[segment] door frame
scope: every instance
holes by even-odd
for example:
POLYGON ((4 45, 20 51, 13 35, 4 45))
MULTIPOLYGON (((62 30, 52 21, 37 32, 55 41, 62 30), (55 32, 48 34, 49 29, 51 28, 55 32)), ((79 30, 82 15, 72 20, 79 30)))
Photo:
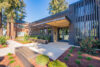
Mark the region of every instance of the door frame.
MULTIPOLYGON (((58 41, 61 42, 69 42, 69 40, 64 40, 64 33, 62 34, 63 38, 61 41, 59 38, 60 38, 59 29, 60 29, 62 28, 58 28, 58 36, 57 34, 58 37, 58 41)), ((61 29, 65 29, 69 27, 64 27, 61 29)), ((68 33, 69 33, 69 32, 68 31, 68 33)))

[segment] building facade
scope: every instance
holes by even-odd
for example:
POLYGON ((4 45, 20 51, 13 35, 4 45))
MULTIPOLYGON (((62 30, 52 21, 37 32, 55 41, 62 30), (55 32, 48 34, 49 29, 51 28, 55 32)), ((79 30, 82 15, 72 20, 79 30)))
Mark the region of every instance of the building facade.
POLYGON ((29 29, 27 27, 28 26, 28 23, 25 22, 23 21, 17 21, 14 23, 13 24, 12 23, 7 23, 7 30, 5 31, 6 34, 4 34, 11 38, 12 39, 12 35, 14 37, 14 40, 16 37, 21 37, 21 36, 24 36, 24 35, 29 33, 29 29), (11 24, 12 24, 12 25, 11 24), (13 26, 12 26, 13 25, 13 26))
POLYGON ((79 1, 74 3, 68 6, 70 7, 68 9, 64 11, 48 17, 42 19, 34 22, 29 25, 30 29, 30 35, 41 35, 41 30, 43 30, 46 32, 44 33, 45 35, 47 30, 48 32, 48 29, 51 30, 50 35, 51 33, 51 37, 52 37, 54 42, 61 41, 69 42, 70 43, 74 44, 78 44, 78 42, 88 37, 97 38, 99 38, 100 40, 100 0, 81 0, 79 1), (37 31, 35 32, 33 31, 37 31), (38 31, 38 34, 37 32, 38 31))
POLYGON ((16 27, 16 37, 24 36, 24 35, 29 33, 29 29, 27 28, 28 24, 29 23, 17 23, 19 22, 15 23, 16 27))
POLYGON ((73 7, 72 8, 72 13, 73 19, 69 18, 72 20, 72 23, 74 26, 73 30, 74 28, 74 41, 77 42, 81 40, 86 38, 87 37, 100 38, 100 34, 99 36, 100 32, 100 29, 99 31, 100 25, 99 26, 100 22, 100 16, 99 12, 100 6, 100 1, 99 3, 100 0, 81 0, 77 2, 69 6, 72 6, 70 7, 69 8, 73 7))

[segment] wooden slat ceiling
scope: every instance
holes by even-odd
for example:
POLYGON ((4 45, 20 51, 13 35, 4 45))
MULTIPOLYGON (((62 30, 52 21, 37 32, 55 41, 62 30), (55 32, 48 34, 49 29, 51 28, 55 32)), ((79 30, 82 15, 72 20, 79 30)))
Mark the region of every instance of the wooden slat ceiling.
POLYGON ((29 27, 31 26, 28 27, 35 29, 41 29, 44 28, 42 29, 46 28, 50 28, 51 26, 47 24, 40 24, 42 25, 33 26, 29 27))
POLYGON ((67 27, 71 24, 70 23, 67 19, 62 19, 64 20, 59 20, 47 23, 45 23, 51 26, 60 27, 67 27))

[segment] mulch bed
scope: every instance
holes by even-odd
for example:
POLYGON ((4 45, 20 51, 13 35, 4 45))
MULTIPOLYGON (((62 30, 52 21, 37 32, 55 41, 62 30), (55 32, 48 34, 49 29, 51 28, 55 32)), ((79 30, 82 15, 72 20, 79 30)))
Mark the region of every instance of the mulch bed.
MULTIPOLYGON (((0 67, 4 67, 8 66, 11 59, 9 59, 9 56, 3 56, 5 57, 0 57, 0 67)), ((18 58, 18 57, 15 56, 17 55, 13 55, 11 56, 15 58, 12 60, 15 60, 15 62, 11 64, 10 63, 10 67, 24 67, 22 63, 18 58)))
MULTIPOLYGON (((73 52, 72 51, 71 56, 68 57, 68 60, 64 60, 64 59, 69 53, 69 51, 71 48, 68 50, 64 52, 66 53, 62 53, 64 54, 57 59, 67 64, 68 66, 69 67, 89 67, 89 64, 91 64, 95 67, 100 67, 100 55, 94 56, 88 54, 82 53, 83 58, 82 59, 78 59, 79 54, 78 56, 77 52, 79 51, 79 48, 75 48, 73 52), (75 63, 76 58, 77 59, 81 61, 81 63, 79 65, 75 63), (86 57, 91 57, 93 59, 89 61, 90 60, 86 60, 86 57)), ((99 52, 99 54, 100 54, 100 53, 99 52)))
MULTIPOLYGON (((68 48, 70 49, 66 51, 57 59, 67 64, 68 66, 69 67, 90 67, 87 65, 91 64, 95 67, 100 67, 100 55, 96 56, 93 56, 88 54, 82 53, 83 58, 78 60, 82 61, 81 62, 81 64, 79 64, 79 65, 75 63, 75 60, 78 59, 79 54, 78 56, 77 52, 79 51, 79 48, 75 48, 73 52, 72 52, 70 57, 69 55, 69 60, 64 60, 64 58, 69 54, 69 50, 72 48, 68 48), (89 61, 90 60, 86 60, 86 57, 90 57, 93 59, 89 61)), ((9 65, 9 60, 10 62, 9 57, 10 56, 6 56, 4 57, 0 57, 0 67, 5 67, 9 65)), ((14 57, 15 62, 11 64, 10 63, 10 67, 16 67, 17 66, 24 67, 22 63, 19 58, 15 55, 11 55, 14 57)), ((46 66, 41 66, 37 64, 36 65, 35 59, 29 62, 31 63, 35 66, 33 67, 48 67, 46 66)))

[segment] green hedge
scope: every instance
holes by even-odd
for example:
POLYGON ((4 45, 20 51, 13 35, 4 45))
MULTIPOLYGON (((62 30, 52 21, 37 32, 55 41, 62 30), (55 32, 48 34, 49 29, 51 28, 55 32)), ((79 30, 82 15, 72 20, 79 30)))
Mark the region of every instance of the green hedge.
POLYGON ((35 39, 41 39, 50 41, 50 36, 48 35, 33 35, 35 36, 30 36, 30 38, 35 39))

